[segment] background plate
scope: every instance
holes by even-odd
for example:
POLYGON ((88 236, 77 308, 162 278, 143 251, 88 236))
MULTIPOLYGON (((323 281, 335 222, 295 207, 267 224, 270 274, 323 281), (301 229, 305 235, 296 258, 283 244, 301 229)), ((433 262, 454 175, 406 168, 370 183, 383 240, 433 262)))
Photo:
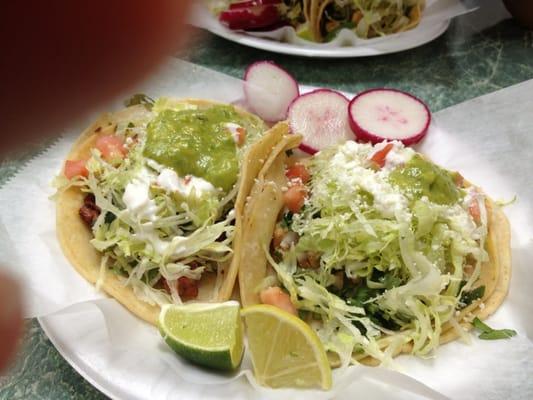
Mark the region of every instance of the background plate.
POLYGON ((269 39, 251 36, 246 34, 223 29, 205 28, 210 32, 231 41, 247 46, 276 53, 308 57, 323 58, 340 58, 359 57, 376 56, 398 52, 414 48, 425 44, 435 39, 444 33, 448 28, 450 21, 446 21, 435 25, 421 34, 413 35, 410 41, 399 41, 394 38, 388 41, 384 41, 373 46, 337 47, 319 48, 321 47, 307 47, 295 44, 279 42, 269 39))

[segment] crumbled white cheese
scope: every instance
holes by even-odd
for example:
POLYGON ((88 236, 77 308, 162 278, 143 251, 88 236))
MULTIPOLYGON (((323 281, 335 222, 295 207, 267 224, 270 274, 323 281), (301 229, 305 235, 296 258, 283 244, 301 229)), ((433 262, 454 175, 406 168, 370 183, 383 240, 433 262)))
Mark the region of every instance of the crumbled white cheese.
POLYGON ((389 183, 387 179, 389 172, 386 170, 375 171, 366 167, 366 163, 368 154, 368 148, 360 148, 357 146, 363 146, 351 141, 347 141, 341 148, 331 159, 331 166, 339 173, 336 177, 338 183, 347 188, 360 188, 369 193, 374 197, 374 206, 385 218, 390 218, 400 215, 408 219, 408 202, 406 197, 402 193, 389 183))
POLYGON ((404 147, 401 142, 393 141, 393 147, 388 153, 385 159, 384 169, 390 171, 406 163, 412 158, 415 153, 412 149, 408 147, 404 147))

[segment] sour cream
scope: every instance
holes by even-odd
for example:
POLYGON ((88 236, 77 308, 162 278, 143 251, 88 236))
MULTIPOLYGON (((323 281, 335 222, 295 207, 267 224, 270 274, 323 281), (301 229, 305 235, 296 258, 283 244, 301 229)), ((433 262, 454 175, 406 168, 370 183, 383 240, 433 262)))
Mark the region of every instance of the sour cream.
POLYGON ((239 144, 241 140, 241 133, 243 128, 239 125, 234 123, 229 122, 231 123, 226 123, 225 126, 230 132, 235 142, 235 143, 239 144))
POLYGON ((165 240, 160 238, 157 234, 151 223, 141 224, 140 228, 134 235, 135 238, 149 243, 151 244, 155 252, 161 255, 165 254, 172 245, 173 249, 171 256, 179 256, 181 252, 185 250, 183 246, 180 246, 181 243, 186 241, 188 238, 181 236, 175 236, 170 240, 165 240))
POLYGON ((200 197, 205 193, 215 193, 216 191, 215 187, 209 182, 202 178, 192 176, 188 175, 183 178, 179 177, 173 169, 163 168, 156 179, 157 184, 168 191, 177 192, 186 197, 188 197, 193 193, 196 197, 200 197))
POLYGON ((137 176, 129 183, 127 185, 122 199, 131 215, 140 221, 145 220, 154 221, 156 218, 157 207, 153 199, 150 198, 149 191, 151 178, 150 174, 146 168, 143 168, 137 176))

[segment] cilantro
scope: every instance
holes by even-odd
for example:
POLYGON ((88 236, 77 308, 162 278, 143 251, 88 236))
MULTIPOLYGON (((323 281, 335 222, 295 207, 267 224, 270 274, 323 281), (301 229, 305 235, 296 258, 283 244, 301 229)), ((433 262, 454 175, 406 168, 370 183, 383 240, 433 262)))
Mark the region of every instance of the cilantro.
MULTIPOLYGON (((399 330, 400 326, 393 320, 392 316, 380 308, 375 302, 369 301, 380 295, 384 291, 381 289, 370 289, 366 284, 362 284, 354 288, 343 288, 342 298, 347 298, 346 302, 350 305, 353 305, 364 308, 366 315, 375 323, 387 329, 394 330, 399 330)), ((362 333, 365 334, 355 322, 354 323, 362 333)))
POLYGON ((361 307, 364 307, 366 302, 371 299, 379 295, 380 291, 373 289, 369 288, 365 285, 360 285, 362 286, 357 287, 350 298, 346 300, 349 305, 353 305, 361 307))
POLYGON ((333 40, 341 30, 345 28, 351 30, 355 28, 357 26, 351 21, 345 21, 340 23, 338 27, 327 33, 324 40, 325 42, 329 42, 333 40))
POLYGON ((142 105, 149 110, 151 110, 154 104, 154 99, 142 93, 139 93, 134 95, 125 101, 125 106, 129 107, 131 106, 138 105, 142 105))
POLYGON ((475 300, 483 297, 485 292, 485 287, 484 285, 476 288, 470 291, 466 291, 462 293, 460 300, 461 306, 460 308, 463 308, 470 304, 475 300))
POLYGON ((494 329, 483 323, 480 319, 476 317, 473 321, 473 326, 481 332, 478 338, 485 340, 494 340, 511 338, 517 334, 515 330, 509 329, 494 329))
POLYGON ((509 200, 499 200, 495 201, 496 204, 501 207, 505 207, 514 204, 517 200, 517 196, 515 195, 509 200))
POLYGON ((116 218, 116 217, 113 213, 109 212, 108 211, 105 215, 104 219, 106 224, 111 224, 116 218))
POLYGON ((288 228, 290 228, 292 224, 293 217, 293 213, 292 212, 288 212, 282 216, 282 226, 288 228))

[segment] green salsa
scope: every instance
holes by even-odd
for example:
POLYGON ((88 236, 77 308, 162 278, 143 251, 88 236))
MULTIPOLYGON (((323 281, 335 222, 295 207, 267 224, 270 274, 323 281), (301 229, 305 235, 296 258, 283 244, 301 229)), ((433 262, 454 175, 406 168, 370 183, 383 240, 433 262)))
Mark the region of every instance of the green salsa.
POLYGON ((389 181, 397 186, 415 200, 425 196, 431 201, 438 204, 444 204, 449 205, 457 202, 461 196, 461 192, 456 186, 453 177, 451 173, 424 159, 420 155, 416 154, 403 166, 392 171, 389 176, 389 181))
POLYGON ((147 157, 175 170, 180 176, 191 175, 205 179, 218 188, 229 191, 236 181, 239 170, 239 164, 238 149, 231 132, 226 125, 231 122, 244 127, 247 131, 247 137, 249 128, 254 128, 250 119, 239 114, 233 107, 224 105, 215 105, 205 109, 192 109, 178 110, 166 109, 160 112, 149 124, 147 128, 147 137, 143 153, 147 157))

